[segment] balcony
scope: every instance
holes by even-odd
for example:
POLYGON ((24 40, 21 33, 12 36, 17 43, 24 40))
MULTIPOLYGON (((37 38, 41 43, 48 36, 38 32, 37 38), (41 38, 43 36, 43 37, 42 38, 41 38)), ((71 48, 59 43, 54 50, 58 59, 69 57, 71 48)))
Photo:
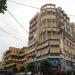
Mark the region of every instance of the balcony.
POLYGON ((63 18, 61 18, 60 21, 62 24, 64 22, 63 18))
POLYGON ((59 45, 60 45, 60 41, 58 40, 52 40, 50 41, 50 45, 53 45, 51 46, 55 45, 54 46, 59 45))
POLYGON ((49 9, 56 8, 55 6, 57 5, 54 4, 46 4, 41 7, 41 11, 49 8, 49 9))
POLYGON ((42 32, 45 32, 46 30, 45 26, 44 28, 43 26, 42 32))
POLYGON ((29 43, 29 47, 30 47, 36 43, 36 41, 32 40, 31 39, 29 43))
POLYGON ((39 45, 38 47, 37 45, 37 50, 41 49, 41 45, 39 45))
POLYGON ((15 57, 13 58, 17 57, 21 58, 25 56, 26 53, 25 52, 23 53, 17 53, 19 54, 15 53, 17 54, 12 54, 12 57, 15 57))
POLYGON ((13 61, 13 59, 11 58, 9 58, 4 61, 13 61))
POLYGON ((41 53, 41 51, 37 51, 36 57, 40 57, 41 53))
POLYGON ((47 31, 50 31, 59 32, 59 30, 55 24, 54 27, 49 26, 47 27, 47 31))
POLYGON ((34 48, 30 49, 28 52, 30 53, 36 50, 35 46, 34 48))
POLYGON ((50 53, 60 53, 60 48, 58 47, 50 47, 50 53))
POLYGON ((36 25, 36 21, 34 21, 30 24, 30 28, 31 28, 36 25))
POLYGON ((52 32, 53 31, 59 32, 59 30, 55 24, 55 27, 52 28, 52 32))
POLYGON ((11 57, 12 53, 11 51, 11 53, 6 55, 5 57, 4 55, 4 59, 9 58, 7 57, 11 57))
POLYGON ((56 16, 51 14, 52 15, 43 15, 45 16, 41 17, 41 21, 43 21, 45 19, 56 19, 56 16))
POLYGON ((61 11, 60 16, 63 17, 63 13, 61 11))
POLYGON ((50 39, 51 40, 58 40, 59 39, 58 36, 54 36, 52 35, 50 39))
POLYGON ((31 38, 33 38, 33 34, 30 34, 29 36, 29 40, 31 38))
POLYGON ((41 56, 48 54, 49 50, 49 47, 42 49, 41 52, 41 56))
POLYGON ((15 58, 13 59, 14 58, 10 58, 6 60, 5 59, 5 63, 10 64, 13 62, 17 61, 16 60, 15 58))
POLYGON ((21 59, 9 59, 10 61, 17 62, 25 61, 27 59, 23 58, 21 59))
POLYGON ((47 47, 49 45, 49 41, 45 41, 47 42, 43 42, 41 45, 41 48, 47 47))
POLYGON ((26 61, 26 59, 22 58, 24 59, 18 59, 15 61, 21 62, 22 61, 26 61))
POLYGON ((35 25, 32 30, 32 31, 36 31, 37 27, 35 25))
POLYGON ((3 66, 5 67, 10 67, 15 65, 15 63, 10 63, 12 64, 7 64, 3 66))
POLYGON ((52 28, 48 26, 47 31, 52 31, 52 28))

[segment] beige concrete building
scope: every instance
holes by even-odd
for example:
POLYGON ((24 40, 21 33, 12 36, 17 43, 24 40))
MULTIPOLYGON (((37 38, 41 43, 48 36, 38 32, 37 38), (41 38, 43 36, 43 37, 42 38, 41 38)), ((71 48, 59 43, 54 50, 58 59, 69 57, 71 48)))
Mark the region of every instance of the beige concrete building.
POLYGON ((11 47, 10 46, 9 50, 7 50, 4 54, 3 61, 4 59, 4 65, 3 63, 4 68, 9 69, 14 69, 15 66, 18 70, 22 67, 26 67, 24 66, 29 62, 27 61, 28 59, 27 55, 28 47, 23 47, 22 49, 11 47))
POLYGON ((0 70, 3 69, 3 63, 4 62, 0 61, 0 70))
POLYGON ((65 12, 61 7, 56 7, 56 5, 52 4, 47 4, 43 5, 40 9, 40 12, 39 12, 31 19, 29 29, 29 49, 28 54, 29 58, 29 62, 33 62, 36 61, 38 65, 38 62, 39 64, 41 60, 46 59, 47 59, 53 64, 54 68, 58 67, 59 66, 62 68, 60 69, 61 71, 68 70, 72 70, 74 68, 75 56, 75 39, 74 37, 73 39, 74 35, 73 33, 75 32, 73 28, 73 27, 75 28, 75 26, 73 26, 73 24, 70 23, 70 20, 68 16, 65 12))
POLYGON ((4 65, 3 63, 4 69, 10 69, 14 68, 15 64, 15 57, 14 59, 13 54, 17 54, 18 53, 20 49, 19 48, 11 47, 10 47, 8 51, 7 49, 4 53, 3 57, 3 61, 4 65))

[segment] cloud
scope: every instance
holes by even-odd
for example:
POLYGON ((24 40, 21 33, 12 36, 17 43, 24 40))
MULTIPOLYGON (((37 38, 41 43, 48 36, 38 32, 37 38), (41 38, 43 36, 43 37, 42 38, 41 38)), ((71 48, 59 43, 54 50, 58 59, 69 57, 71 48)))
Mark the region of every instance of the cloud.
MULTIPOLYGON (((20 48, 24 46, 27 46, 28 38, 28 34, 24 29, 23 31, 23 27, 22 29, 11 16, 7 11, 3 16, 1 13, 0 18, 0 27, 1 27, 9 32, 13 35, 18 37, 26 42, 27 43, 22 43, 22 42, 13 38, 7 34, 3 32, 0 30, 0 49, 1 47, 0 53, 0 57, 1 55, 0 59, 2 59, 2 55, 6 49, 9 49, 7 48, 11 46, 16 47, 20 47, 20 48)), ((38 12, 40 11, 40 9, 30 8, 32 7, 27 7, 13 3, 9 1, 7 2, 8 8, 8 9, 16 18, 27 31, 29 31, 29 22, 32 17, 38 12)), ((62 7, 64 11, 68 14, 72 14, 75 15, 75 9, 74 11, 75 7, 75 4, 74 6, 75 1, 73 0, 13 0, 13 1, 22 3, 26 5, 28 5, 39 8, 43 5, 47 3, 53 3, 57 5, 57 7, 60 6, 62 7)), ((74 21, 75 19, 74 17, 71 17, 71 20, 74 21)))

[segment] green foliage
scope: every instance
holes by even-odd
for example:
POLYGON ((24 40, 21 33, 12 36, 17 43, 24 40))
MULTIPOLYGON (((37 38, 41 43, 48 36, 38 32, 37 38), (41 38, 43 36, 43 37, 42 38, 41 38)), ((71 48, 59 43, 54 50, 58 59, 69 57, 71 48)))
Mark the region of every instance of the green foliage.
POLYGON ((3 13, 3 15, 5 10, 6 12, 7 8, 7 2, 6 4, 7 0, 0 0, 0 13, 3 13))
POLYGON ((15 73, 19 71, 17 67, 16 66, 15 64, 13 67, 14 74, 15 73))
POLYGON ((23 66, 20 68, 20 72, 24 72, 25 71, 25 67, 23 66))
POLYGON ((52 66, 50 62, 47 60, 43 60, 40 65, 41 72, 47 72, 51 70, 51 66, 52 66))
POLYGON ((35 65, 33 63, 29 63, 27 66, 27 70, 33 72, 35 72, 35 65))

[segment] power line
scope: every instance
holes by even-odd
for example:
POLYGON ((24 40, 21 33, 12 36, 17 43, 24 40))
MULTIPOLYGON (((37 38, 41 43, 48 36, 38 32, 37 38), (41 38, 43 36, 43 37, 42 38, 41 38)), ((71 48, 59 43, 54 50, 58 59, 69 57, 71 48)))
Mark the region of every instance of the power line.
POLYGON ((0 30, 1 30, 9 35, 14 38, 24 43, 26 43, 24 41, 13 35, 2 28, 0 28, 0 30))
MULTIPOLYGON (((8 25, 6 21, 5 23, 5 21, 1 19, 2 22, 6 25, 8 25)), ((16 33, 21 34, 19 32, 14 29, 13 29, 16 33)), ((9 26, 7 26, 10 28, 13 28, 9 26)), ((24 39, 25 37, 21 35, 24 39)))
POLYGON ((7 0, 14 3, 20 5, 33 8, 37 9, 41 9, 36 7, 35 7, 28 5, 27 5, 17 2, 11 0, 7 0))
POLYGON ((22 29, 28 33, 29 33, 21 24, 15 17, 9 10, 7 10, 8 12, 12 17, 19 25, 22 29))
POLYGON ((75 15, 71 15, 67 14, 70 16, 71 16, 75 17, 75 15))
MULTIPOLYGON (((39 8, 27 5, 17 2, 11 0, 7 0, 9 1, 16 4, 21 5, 28 7, 34 8, 37 9, 41 9, 39 8)), ((67 14, 70 16, 74 16, 75 18, 75 15, 71 15, 67 14)))

